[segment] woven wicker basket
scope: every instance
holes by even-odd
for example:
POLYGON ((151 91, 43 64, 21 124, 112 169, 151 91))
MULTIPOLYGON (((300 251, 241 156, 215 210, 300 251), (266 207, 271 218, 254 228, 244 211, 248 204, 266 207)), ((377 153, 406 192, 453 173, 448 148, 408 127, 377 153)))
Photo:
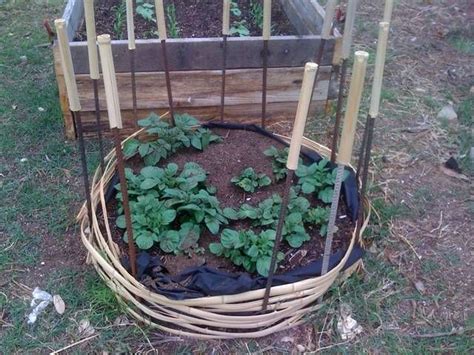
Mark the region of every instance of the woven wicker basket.
MULTIPOLYGON (((247 338, 257 338, 304 323, 304 316, 322 307, 315 301, 326 292, 338 277, 350 275, 360 264, 360 260, 345 271, 341 272, 356 242, 356 232, 353 233, 349 247, 339 264, 323 276, 306 279, 295 283, 272 287, 266 313, 261 312, 264 293, 264 288, 239 294, 214 296, 182 300, 173 300, 151 291, 130 275, 120 262, 121 253, 118 246, 113 240, 108 221, 105 196, 105 192, 115 171, 115 155, 112 151, 106 158, 106 168, 101 176, 99 169, 95 173, 92 184, 92 205, 94 210, 92 228, 88 227, 85 204, 78 215, 83 243, 88 251, 88 261, 92 262, 98 273, 124 304, 125 308, 132 316, 148 325, 170 333, 204 339, 247 338), (100 205, 107 234, 102 233, 96 211, 100 205)), ((304 146, 324 156, 329 156, 330 149, 308 139, 303 139, 304 146)), ((370 208, 369 202, 364 200, 365 218, 361 231, 361 236, 369 220, 370 208)), ((127 139, 129 139, 142 133, 141 129, 127 139)), ((289 138, 281 136, 280 137, 289 143, 289 138)))

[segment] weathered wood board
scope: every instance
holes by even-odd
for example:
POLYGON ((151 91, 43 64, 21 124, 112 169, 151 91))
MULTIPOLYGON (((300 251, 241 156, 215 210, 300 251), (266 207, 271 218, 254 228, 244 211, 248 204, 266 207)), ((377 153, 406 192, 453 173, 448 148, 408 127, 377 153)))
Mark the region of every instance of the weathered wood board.
MULTIPOLYGON (((268 71, 267 120, 268 124, 280 120, 292 120, 296 111, 304 64, 314 59, 321 42, 319 33, 324 15, 322 7, 314 0, 284 0, 282 4, 290 20, 300 35, 272 37, 269 43, 268 71)), ((222 51, 222 40, 217 38, 168 39, 168 54, 174 103, 178 112, 188 112, 203 120, 213 120, 220 117, 220 98, 222 51)), ((227 121, 257 123, 261 120, 262 60, 263 41, 261 37, 229 38, 226 83, 225 117, 227 121)), ((137 40, 136 60, 137 104, 139 112, 138 119, 152 112, 162 113, 168 111, 168 101, 164 76, 160 40, 137 40)), ((87 46, 85 42, 71 42, 71 49, 83 114, 84 130, 88 133, 95 131, 93 86, 89 76, 87 46)), ((132 112, 132 98, 129 53, 126 41, 113 41, 112 46, 125 128, 136 128, 132 112)), ((313 100, 315 107, 329 96, 334 98, 335 92, 328 90, 331 70, 339 40, 336 34, 326 44, 313 100)), ((64 79, 59 61, 58 48, 54 46, 55 67, 59 90, 61 107, 64 115, 66 135, 72 139, 76 137, 75 125, 68 108, 64 79)), ((72 38, 80 23, 82 0, 69 0, 65 14, 68 24, 68 35, 72 38)), ((102 83, 99 89, 101 111, 106 129, 106 106, 102 83)))

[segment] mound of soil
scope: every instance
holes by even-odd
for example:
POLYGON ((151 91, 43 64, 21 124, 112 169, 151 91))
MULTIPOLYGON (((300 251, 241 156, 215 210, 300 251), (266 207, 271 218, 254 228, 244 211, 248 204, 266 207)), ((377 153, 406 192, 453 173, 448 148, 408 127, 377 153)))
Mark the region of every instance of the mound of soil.
MULTIPOLYGON (((174 161, 181 169, 186 162, 195 162, 200 165, 209 173, 207 183, 217 188, 216 195, 220 202, 222 208, 229 207, 238 208, 244 203, 255 205, 276 193, 281 196, 284 189, 284 182, 274 183, 267 187, 262 188, 251 194, 246 193, 231 183, 231 178, 238 175, 245 167, 252 167, 259 173, 264 173, 273 178, 271 159, 262 153, 272 145, 278 148, 284 148, 282 144, 272 139, 253 132, 238 130, 214 129, 213 131, 223 137, 223 142, 211 145, 203 152, 192 149, 185 149, 180 151, 167 160, 160 162, 160 167, 174 161)), ((235 266, 231 261, 222 257, 218 257, 210 252, 208 247, 210 243, 219 242, 219 235, 213 235, 204 229, 198 244, 206 250, 202 255, 194 254, 190 257, 185 255, 174 255, 163 253, 158 246, 149 250, 150 254, 159 256, 164 265, 172 275, 178 275, 188 268, 206 264, 211 267, 232 272, 245 272, 243 268, 235 266)), ((312 239, 298 249, 292 249, 284 240, 281 245, 281 250, 285 255, 285 259, 279 263, 278 273, 285 272, 297 267, 304 266, 323 256, 325 239, 319 235, 319 227, 314 229, 306 228, 312 239)), ((338 231, 334 234, 333 251, 340 249, 345 250, 349 244, 352 231, 354 227, 349 217, 346 217, 346 208, 341 202, 337 221, 338 231)), ((113 238, 126 254, 127 246, 122 239, 123 231, 115 226, 115 219, 117 215, 117 202, 112 198, 107 207, 113 238)), ((252 229, 251 221, 234 221, 227 225, 220 228, 245 229, 252 229)), ((135 157, 127 161, 127 166, 138 173, 143 166, 141 158, 135 157)), ((312 206, 323 205, 319 200, 309 198, 312 206)), ((253 228, 257 233, 259 228, 253 228)), ((304 195, 307 199, 310 195, 304 195)))
MULTIPOLYGON (((170 3, 175 5, 176 20, 179 31, 178 38, 218 37, 222 36, 222 1, 210 0, 188 0, 184 1, 164 0, 165 10, 170 3)), ((124 5, 119 6, 125 2, 119 0, 104 0, 95 2, 96 29, 98 34, 109 33, 113 39, 127 39, 126 21, 123 14, 125 10, 124 5)), ((282 8, 279 1, 272 1, 272 35, 293 35, 297 33, 282 8)), ((239 19, 231 15, 231 22, 245 20, 251 36, 261 36, 262 31, 254 21, 250 10, 251 2, 247 0, 236 0, 242 13, 239 19)), ((155 23, 144 19, 141 15, 135 14, 135 38, 145 39, 156 38, 157 27, 155 23)), ((76 35, 76 41, 86 41, 86 30, 84 22, 76 35)), ((153 0, 148 3, 154 4, 153 0)))

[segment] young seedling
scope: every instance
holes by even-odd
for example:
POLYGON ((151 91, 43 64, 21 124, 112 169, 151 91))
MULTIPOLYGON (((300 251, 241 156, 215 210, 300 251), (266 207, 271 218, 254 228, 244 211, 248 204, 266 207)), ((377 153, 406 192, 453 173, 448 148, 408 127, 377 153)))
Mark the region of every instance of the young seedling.
POLYGON ((271 180, 268 176, 263 173, 259 174, 255 172, 253 168, 249 167, 241 171, 238 177, 233 177, 231 180, 232 183, 241 188, 246 192, 254 193, 256 189, 267 186, 271 185, 271 180))

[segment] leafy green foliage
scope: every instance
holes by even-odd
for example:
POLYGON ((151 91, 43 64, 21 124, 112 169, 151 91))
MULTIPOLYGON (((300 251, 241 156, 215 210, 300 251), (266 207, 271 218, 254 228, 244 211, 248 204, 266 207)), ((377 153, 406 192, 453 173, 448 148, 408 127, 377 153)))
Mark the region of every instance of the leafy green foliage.
POLYGON ((166 13, 168 20, 167 27, 170 38, 177 38, 179 37, 180 29, 177 22, 176 13, 176 9, 174 3, 171 3, 166 6, 166 13))
POLYGON ((126 9, 125 2, 122 3, 113 7, 113 11, 115 12, 115 17, 113 25, 113 30, 115 35, 117 39, 122 39, 122 30, 125 24, 126 20, 126 9))
MULTIPOLYGON (((319 199, 326 203, 331 203, 332 199, 337 170, 329 168, 329 160, 323 159, 316 163, 316 162, 308 166, 303 164, 298 167, 296 174, 299 178, 298 184, 301 185, 302 192, 306 194, 316 193, 319 199)), ((349 172, 345 171, 344 173, 343 180, 347 178, 349 172)))
MULTIPOLYGON (((248 36, 250 35, 250 32, 247 26, 246 20, 240 19, 242 20, 239 20, 233 21, 231 26, 229 30, 229 34, 232 35, 237 35, 241 37, 248 36)), ((231 15, 239 19, 241 17, 242 13, 236 1, 231 1, 231 5, 230 9, 231 15)))
MULTIPOLYGON (((277 181, 281 180, 285 178, 287 174, 287 169, 286 165, 288 156, 289 148, 280 149, 280 150, 273 146, 264 151, 264 154, 269 157, 273 158, 272 163, 272 168, 275 179, 277 181)), ((302 165, 303 161, 300 157, 298 165, 302 165)))
POLYGON ((250 13, 252 20, 255 24, 257 26, 261 29, 263 29, 263 8, 262 4, 258 1, 254 0, 251 0, 250 5, 250 13))
MULTIPOLYGON (((230 259, 235 265, 244 267, 249 272, 253 272, 257 271, 261 276, 267 276, 270 269, 271 258, 275 237, 275 230, 266 230, 257 235, 252 231, 237 231, 229 229, 224 229, 220 238, 220 243, 211 243, 209 247, 211 252, 216 255, 230 259)), ((278 261, 283 260, 284 254, 280 252, 277 256, 278 261)))
POLYGON ((253 168, 249 167, 241 171, 241 172, 238 176, 231 179, 231 182, 242 189, 247 192, 253 193, 256 189, 262 187, 271 185, 271 179, 266 175, 262 173, 258 174, 255 172, 253 168))
POLYGON ((137 139, 128 140, 124 145, 124 153, 126 157, 130 157, 138 153, 144 159, 145 165, 154 166, 161 160, 167 158, 181 148, 188 147, 193 147, 200 150, 206 149, 211 142, 217 142, 221 140, 220 136, 213 134, 210 130, 199 127, 200 123, 196 118, 187 114, 175 115, 175 126, 173 127, 167 122, 162 120, 156 114, 152 113, 146 118, 138 121, 138 125, 145 128, 148 134, 157 137, 157 140, 147 141, 141 141, 137 139))
MULTIPOLYGON (((143 196, 138 196, 137 201, 130 201, 130 205, 134 239, 137 245, 141 249, 150 249, 156 241, 161 244, 164 232, 168 230, 170 223, 174 221, 176 217, 176 211, 167 207, 165 203, 152 195, 147 195, 143 196)), ((125 215, 121 215, 117 218, 116 223, 117 227, 124 229, 126 228, 125 215)))
POLYGON ((329 218, 330 210, 329 208, 317 207, 315 208, 310 208, 307 212, 305 216, 305 221, 314 225, 318 225, 321 226, 319 231, 321 236, 326 236, 329 218))
MULTIPOLYGON (((218 199, 214 196, 215 188, 206 186, 205 182, 207 177, 205 170, 194 162, 187 162, 180 173, 177 164, 171 163, 164 168, 147 166, 143 168, 139 174, 135 175, 130 169, 126 169, 126 176, 130 201, 134 238, 140 249, 150 249, 156 242, 164 252, 187 252, 191 248, 196 249, 199 236, 203 227, 207 228, 212 234, 218 234, 221 224, 228 224, 228 219, 236 219, 229 209, 221 210, 218 199), (179 230, 174 230, 175 224, 181 225, 179 230)), ((119 215, 116 223, 119 228, 125 229, 125 215, 119 215)), ((119 191, 116 196, 119 203, 118 213, 123 214, 122 195, 119 191)), ((119 190, 120 186, 116 184, 115 188, 119 190)))
POLYGON ((154 4, 148 1, 151 1, 149 0, 136 0, 136 5, 137 3, 136 9, 136 13, 140 16, 145 20, 149 22, 152 22, 156 23, 155 13, 154 8, 154 4))

